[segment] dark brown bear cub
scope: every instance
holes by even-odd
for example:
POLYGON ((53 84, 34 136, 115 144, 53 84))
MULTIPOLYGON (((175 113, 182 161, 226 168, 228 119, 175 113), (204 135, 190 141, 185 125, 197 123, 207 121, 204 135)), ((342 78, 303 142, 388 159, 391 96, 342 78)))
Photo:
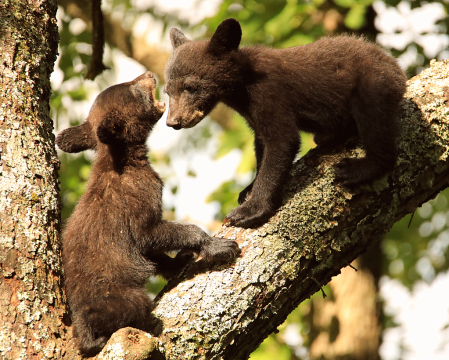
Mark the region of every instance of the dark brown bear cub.
POLYGON ((123 327, 130 326, 151 332, 155 325, 150 315, 154 305, 145 292, 144 285, 150 275, 161 274, 165 277, 173 277, 192 257, 189 252, 211 262, 232 260, 240 251, 236 242, 230 240, 211 238, 197 226, 180 224, 162 220, 162 180, 149 164, 145 142, 154 125, 161 116, 165 107, 165 103, 155 101, 155 78, 148 72, 130 82, 112 86, 101 93, 96 99, 85 123, 62 131, 57 138, 59 148, 67 152, 77 152, 89 149, 97 149, 97 156, 86 190, 68 221, 63 234, 63 249, 62 254, 67 298, 71 310, 74 333, 80 350, 84 355, 92 356, 100 352, 113 332, 123 327), (178 249, 184 250, 173 259, 163 252, 178 249))
POLYGON ((178 29, 172 29, 170 35, 174 50, 165 68, 166 91, 170 97, 170 103, 167 124, 176 129, 192 127, 200 121, 221 101, 241 114, 255 133, 255 148, 257 163, 257 172, 254 182, 240 193, 238 201, 241 205, 227 215, 227 221, 234 226, 250 227, 266 221, 282 203, 282 185, 288 175, 300 145, 299 130, 314 133, 317 145, 332 147, 354 135, 359 136, 366 152, 366 157, 358 159, 345 158, 337 166, 336 179, 348 187, 368 182, 393 168, 397 160, 396 141, 399 130, 397 119, 403 94, 406 86, 406 77, 394 58, 375 45, 355 36, 328 37, 307 45, 283 49, 274 49, 261 46, 239 48, 241 37, 241 28, 236 19, 227 19, 220 24, 210 40, 200 41, 189 41, 178 29))

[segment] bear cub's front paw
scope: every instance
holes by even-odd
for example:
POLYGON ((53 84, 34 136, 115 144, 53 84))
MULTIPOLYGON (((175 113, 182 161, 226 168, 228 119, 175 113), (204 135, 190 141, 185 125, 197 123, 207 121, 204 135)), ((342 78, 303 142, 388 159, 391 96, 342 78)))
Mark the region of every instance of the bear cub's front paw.
POLYGON ((216 238, 214 237, 212 241, 210 241, 208 245, 204 246, 200 253, 199 257, 208 262, 226 262, 230 261, 239 256, 241 252, 237 242, 229 239, 221 238, 216 238))

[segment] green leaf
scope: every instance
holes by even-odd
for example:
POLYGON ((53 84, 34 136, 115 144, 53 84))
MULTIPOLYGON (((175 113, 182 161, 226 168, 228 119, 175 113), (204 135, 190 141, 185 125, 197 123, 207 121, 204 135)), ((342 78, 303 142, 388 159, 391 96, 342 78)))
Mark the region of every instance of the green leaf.
POLYGON ((244 144, 242 151, 242 155, 241 160, 237 168, 237 172, 243 174, 248 173, 246 172, 253 171, 256 167, 256 162, 254 149, 252 141, 244 144))
POLYGON ((292 36, 287 40, 282 43, 282 47, 285 48, 302 45, 308 44, 313 42, 316 39, 312 36, 300 33, 299 33, 292 36))
POLYGON ((222 205, 221 209, 217 220, 221 220, 234 208, 238 206, 237 198, 238 200, 238 195, 243 188, 237 185, 235 180, 231 180, 223 183, 216 191, 209 195, 206 201, 208 202, 217 201, 222 205))
POLYGON ((246 143, 252 143, 253 137, 250 129, 247 125, 245 121, 240 116, 236 115, 232 117, 232 124, 230 129, 224 131, 220 136, 220 145, 217 151, 216 157, 219 158, 226 155, 232 150, 236 148, 243 149, 246 143))
POLYGON ((189 170, 187 174, 188 176, 193 177, 197 177, 197 175, 193 170, 189 170))
POLYGON ((58 108, 62 105, 62 101, 63 95, 60 93, 56 94, 58 95, 54 94, 55 95, 51 97, 51 105, 50 103, 51 108, 58 108))
POLYGON ((87 98, 87 94, 85 88, 81 86, 80 88, 79 86, 76 90, 70 91, 68 93, 73 101, 81 101, 86 99, 87 98))
POLYGON ((346 7, 347 8, 352 6, 356 1, 357 0, 334 0, 334 2, 338 5, 342 7, 346 7))
POLYGON ((361 28, 365 23, 365 18, 366 8, 364 5, 360 4, 354 4, 349 11, 346 16, 344 22, 345 24, 348 28, 356 30, 361 28))

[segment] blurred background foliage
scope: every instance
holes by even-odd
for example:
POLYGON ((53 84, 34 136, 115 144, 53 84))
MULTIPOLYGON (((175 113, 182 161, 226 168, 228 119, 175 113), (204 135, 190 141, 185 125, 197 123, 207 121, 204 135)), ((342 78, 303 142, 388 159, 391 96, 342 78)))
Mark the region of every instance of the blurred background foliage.
MULTIPOLYGON (((424 69, 432 58, 448 58, 449 1, 430 1, 314 0, 214 0, 203 18, 194 17, 195 9, 204 8, 206 0, 191 0, 192 11, 172 8, 162 1, 103 0, 105 21, 106 45, 104 62, 109 68, 93 82, 83 80, 91 54, 92 24, 90 18, 90 2, 86 0, 59 0, 60 52, 53 81, 53 95, 51 101, 52 116, 55 121, 56 132, 83 121, 92 100, 97 93, 117 81, 117 64, 125 58, 131 58, 158 77, 159 86, 163 86, 163 68, 171 48, 168 41, 168 30, 176 25, 193 38, 209 37, 224 18, 233 17, 240 21, 243 32, 242 44, 248 45, 259 43, 281 48, 309 43, 321 37, 348 32, 362 34, 373 41, 378 40, 401 61, 410 77, 424 69), (430 27, 419 28, 415 14, 425 14, 431 5, 440 15, 432 17, 430 27), (427 43, 434 46, 429 50, 425 47, 427 43)), ((397 222, 381 243, 379 252, 373 251, 372 261, 375 265, 373 281, 377 290, 380 276, 399 281, 410 290, 420 281, 431 283, 439 273, 448 273, 449 225, 449 190, 447 189, 417 210, 412 218, 408 216, 397 222)), ((209 151, 211 157, 219 159, 237 149, 241 156, 234 176, 221 183, 219 179, 215 191, 210 193, 207 200, 217 206, 214 225, 204 225, 211 231, 217 228, 225 215, 237 205, 237 196, 254 174, 255 163, 252 134, 242 118, 220 105, 211 115, 212 120, 184 134, 182 138, 164 153, 151 154, 151 161, 166 180, 166 195, 176 199, 179 181, 170 169, 174 158, 187 157, 193 152, 209 151)), ((300 305, 279 328, 279 332, 270 336, 250 358, 262 360, 275 358, 279 360, 318 358, 324 359, 339 358, 335 355, 315 355, 310 350, 316 336, 310 336, 315 325, 311 316, 313 299, 300 305)), ((93 153, 71 155, 60 153, 61 166, 60 175, 63 221, 69 216, 84 188, 90 169, 93 153)), ((392 319, 392 314, 385 314, 380 308, 377 318, 383 329, 398 325, 392 319)), ((302 133, 303 142, 301 155, 314 146, 311 136, 302 133)), ((165 283, 159 279, 152 279, 147 289, 156 294, 165 283)), ((176 207, 174 202, 165 205, 167 218, 175 219, 176 207)), ((332 289, 328 284, 323 290, 332 295, 332 289)), ((195 170, 188 169, 188 176, 195 177, 195 170)), ((373 301, 382 306, 377 293, 373 301)))

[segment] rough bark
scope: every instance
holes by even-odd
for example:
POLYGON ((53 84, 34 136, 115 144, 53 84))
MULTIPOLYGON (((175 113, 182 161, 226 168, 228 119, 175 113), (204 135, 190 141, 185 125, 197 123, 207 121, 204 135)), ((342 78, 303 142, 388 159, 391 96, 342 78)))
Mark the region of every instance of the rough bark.
POLYGON ((60 209, 58 191, 57 170, 59 163, 56 155, 52 121, 49 117, 50 77, 57 54, 58 35, 55 15, 57 7, 55 1, 13 1, 5 0, 0 5, 0 165, 0 359, 60 359, 63 353, 69 353, 67 342, 70 338, 67 333, 65 300, 62 291, 59 232, 60 224, 60 209))

